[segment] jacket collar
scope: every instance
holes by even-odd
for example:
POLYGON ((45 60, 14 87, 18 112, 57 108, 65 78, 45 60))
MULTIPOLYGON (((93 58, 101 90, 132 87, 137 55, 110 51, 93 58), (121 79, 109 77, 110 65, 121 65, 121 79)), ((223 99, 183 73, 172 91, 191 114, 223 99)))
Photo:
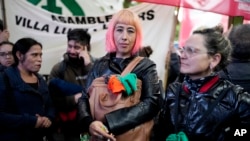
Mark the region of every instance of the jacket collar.
MULTIPOLYGON (((198 92, 201 93, 205 93, 206 92, 216 84, 216 82, 220 81, 219 80, 219 76, 217 75, 214 76, 209 80, 203 84, 200 88, 198 92)), ((183 88, 186 93, 191 93, 190 90, 187 85, 186 86, 184 83, 183 88)))

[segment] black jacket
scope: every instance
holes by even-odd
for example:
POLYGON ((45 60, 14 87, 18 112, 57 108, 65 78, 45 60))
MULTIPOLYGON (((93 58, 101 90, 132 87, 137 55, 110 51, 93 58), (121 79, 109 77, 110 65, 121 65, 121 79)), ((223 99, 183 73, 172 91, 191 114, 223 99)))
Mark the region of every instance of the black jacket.
MULTIPOLYGON (((158 99, 162 85, 160 85, 159 80, 156 69, 156 65, 152 61, 145 57, 134 69, 131 73, 135 73, 142 82, 141 102, 135 106, 130 107, 121 109, 105 115, 106 121, 105 125, 109 128, 109 131, 115 135, 118 135, 130 129, 134 128, 134 127, 152 119, 156 116, 159 110, 158 99)), ((88 88, 93 80, 98 77, 105 75, 114 74, 120 74, 127 65, 134 57, 129 58, 125 59, 114 58, 114 54, 107 54, 107 55, 96 61, 93 68, 90 72, 87 80, 87 84, 86 88, 88 88)), ((89 107, 88 96, 86 89, 82 97, 78 100, 80 118, 83 126, 88 130, 90 123, 95 119, 92 119, 89 107)))
POLYGON ((225 79, 227 79, 232 82, 232 83, 237 84, 243 87, 249 94, 250 92, 250 60, 242 60, 232 59, 232 61, 227 67, 228 76, 224 71, 219 72, 220 76, 225 79))
POLYGON ((7 67, 4 66, 0 64, 0 72, 3 72, 7 67))
MULTIPOLYGON (((186 90, 183 84, 177 82, 170 85, 168 89, 166 94, 160 99, 162 107, 157 125, 155 132, 156 136, 155 141, 165 141, 167 136, 172 133, 183 131, 188 135, 189 141, 217 141, 230 140, 235 138, 234 135, 236 130, 246 129, 249 132, 250 130, 250 95, 246 92, 239 86, 234 85, 228 81, 218 80, 215 82, 210 82, 205 84, 205 87, 209 86, 210 88, 205 91, 201 92, 194 92, 192 93, 186 90), (215 107, 200 123, 200 125, 195 128, 202 116, 223 91, 227 91, 220 102, 215 107), (178 89, 180 89, 178 112, 178 122, 177 125, 175 121, 176 109, 175 107, 176 103, 176 94, 178 93, 178 89), (175 126, 178 129, 175 132, 175 126)), ((248 136, 249 139, 250 132, 244 135, 246 136, 238 136, 238 140, 244 140, 248 136)))
POLYGON ((42 141, 44 136, 50 132, 51 135, 50 129, 46 128, 35 128, 36 123, 37 119, 36 113, 37 114, 48 117, 53 123, 55 116, 55 110, 50 96, 48 90, 47 84, 40 74, 36 74, 38 81, 38 88, 36 89, 32 87, 28 84, 24 82, 17 67, 8 67, 0 76, 0 141, 42 141))

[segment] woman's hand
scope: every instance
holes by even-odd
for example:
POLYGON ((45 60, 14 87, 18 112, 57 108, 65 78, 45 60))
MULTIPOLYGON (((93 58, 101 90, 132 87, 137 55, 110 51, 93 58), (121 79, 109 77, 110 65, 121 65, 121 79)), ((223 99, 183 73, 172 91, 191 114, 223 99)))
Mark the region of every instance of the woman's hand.
POLYGON ((37 120, 37 124, 36 122, 35 128, 49 128, 50 127, 52 123, 49 118, 40 116, 39 114, 36 114, 37 120))
POLYGON ((109 134, 109 132, 107 128, 105 126, 101 121, 95 121, 91 123, 89 129, 90 134, 95 137, 97 138, 101 138, 104 139, 104 138, 108 139, 112 141, 116 141, 115 137, 111 134, 109 134))
POLYGON ((78 103, 78 99, 82 96, 82 93, 78 93, 74 95, 75 103, 78 103))

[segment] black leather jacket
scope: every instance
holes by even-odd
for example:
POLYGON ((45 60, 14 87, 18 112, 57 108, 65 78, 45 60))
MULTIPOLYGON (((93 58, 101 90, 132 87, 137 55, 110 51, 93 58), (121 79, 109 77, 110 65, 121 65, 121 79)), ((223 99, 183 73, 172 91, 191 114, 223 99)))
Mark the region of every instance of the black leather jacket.
MULTIPOLYGON (((152 118, 156 116, 159 111, 158 98, 159 98, 162 86, 159 81, 156 69, 156 64, 147 58, 145 58, 133 69, 132 73, 135 73, 140 80, 142 80, 141 102, 135 106, 130 107, 121 109, 105 115, 106 121, 105 125, 109 128, 109 131, 115 135, 118 135, 128 130, 133 128, 138 125, 152 119, 152 118)), ((87 82, 86 88, 88 88, 93 80, 98 77, 105 75, 114 74, 120 74, 127 65, 135 56, 125 59, 114 58, 114 54, 108 54, 96 61, 93 68, 90 72, 88 77, 87 82)), ((89 104, 88 100, 88 96, 85 89, 82 96, 78 101, 79 113, 80 121, 83 127, 88 130, 90 123, 95 119, 92 119, 90 112, 89 104)))
MULTIPOLYGON (((183 131, 188 135, 189 141, 219 141, 228 140, 234 139, 234 134, 237 129, 245 129, 249 132, 250 130, 250 95, 241 88, 240 86, 234 85, 228 81, 219 80, 210 87, 206 92, 187 92, 182 84, 177 82, 170 85, 168 89, 166 94, 160 99, 162 106, 160 113, 159 120, 157 127, 155 131, 155 141, 165 141, 167 136, 172 133, 183 131), (211 105, 219 96, 224 90, 228 90, 219 102, 214 108, 200 123, 195 129, 195 127, 198 123, 204 113, 208 110, 211 105), (176 98, 176 94, 181 87, 181 91, 179 96, 178 117, 178 124, 175 124, 176 108, 175 109, 176 98), (174 129, 177 128, 177 131, 174 129)), ((244 140, 247 136, 249 137, 250 133, 247 133, 244 138, 239 136, 238 140, 244 140)))

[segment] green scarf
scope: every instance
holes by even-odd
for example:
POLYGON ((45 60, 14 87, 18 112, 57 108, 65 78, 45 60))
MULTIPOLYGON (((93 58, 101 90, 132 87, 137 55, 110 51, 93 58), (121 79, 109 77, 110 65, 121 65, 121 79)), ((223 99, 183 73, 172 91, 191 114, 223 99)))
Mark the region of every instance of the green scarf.
POLYGON ((182 132, 180 132, 176 134, 170 134, 166 139, 166 141, 188 141, 188 139, 185 133, 181 131, 182 132))

